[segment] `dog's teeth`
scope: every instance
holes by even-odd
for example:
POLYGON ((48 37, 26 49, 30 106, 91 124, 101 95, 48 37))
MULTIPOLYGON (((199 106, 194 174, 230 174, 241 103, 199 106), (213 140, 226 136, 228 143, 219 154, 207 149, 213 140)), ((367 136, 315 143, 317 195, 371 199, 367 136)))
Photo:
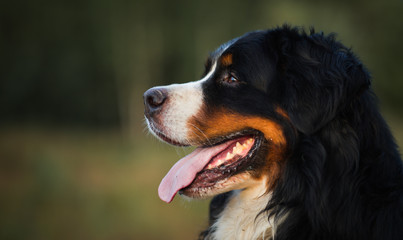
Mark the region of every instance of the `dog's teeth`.
POLYGON ((218 166, 222 164, 223 162, 220 160, 218 160, 217 165, 218 166))
POLYGON ((241 145, 238 141, 236 144, 236 148, 242 147, 241 146, 241 145))
POLYGON ((225 160, 228 160, 234 157, 234 154, 233 154, 229 152, 228 152, 226 157, 225 160))

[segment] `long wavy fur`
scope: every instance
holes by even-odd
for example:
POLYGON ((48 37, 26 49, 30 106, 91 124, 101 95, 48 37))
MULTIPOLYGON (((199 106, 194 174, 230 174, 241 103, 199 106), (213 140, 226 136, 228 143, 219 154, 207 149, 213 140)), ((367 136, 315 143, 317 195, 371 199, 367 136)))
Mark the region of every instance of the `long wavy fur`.
POLYGON ((290 115, 290 119, 296 129, 296 134, 288 134, 289 154, 281 176, 273 192, 273 197, 264 210, 276 219, 277 226, 274 240, 293 239, 386 239, 403 239, 403 173, 401 160, 397 147, 388 127, 379 112, 375 96, 370 88, 370 75, 354 54, 347 48, 335 40, 334 35, 327 36, 313 31, 309 34, 299 29, 285 26, 274 30, 267 41, 277 46, 278 52, 278 80, 289 93, 280 102, 290 115))

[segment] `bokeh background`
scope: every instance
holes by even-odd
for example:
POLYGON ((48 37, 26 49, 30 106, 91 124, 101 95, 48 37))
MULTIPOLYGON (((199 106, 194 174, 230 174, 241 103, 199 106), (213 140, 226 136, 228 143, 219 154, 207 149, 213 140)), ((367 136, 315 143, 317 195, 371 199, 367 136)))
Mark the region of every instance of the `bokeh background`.
POLYGON ((403 47, 403 0, 398 0, 278 1, 207 0, 201 1, 175 0, 68 0, 60 1, 46 0, 28 1, 0 1, 0 239, 102 239, 194 239, 206 225, 208 201, 187 202, 177 198, 169 205, 158 199, 157 192, 158 184, 170 167, 189 150, 171 147, 159 142, 146 132, 143 118, 142 93, 151 86, 195 80, 200 77, 208 52, 230 39, 252 30, 270 28, 285 23, 307 27, 312 26, 327 33, 336 32, 340 40, 355 51, 371 71, 373 78, 373 86, 380 100, 380 106, 395 135, 399 145, 403 146, 403 93, 402 65, 403 47))

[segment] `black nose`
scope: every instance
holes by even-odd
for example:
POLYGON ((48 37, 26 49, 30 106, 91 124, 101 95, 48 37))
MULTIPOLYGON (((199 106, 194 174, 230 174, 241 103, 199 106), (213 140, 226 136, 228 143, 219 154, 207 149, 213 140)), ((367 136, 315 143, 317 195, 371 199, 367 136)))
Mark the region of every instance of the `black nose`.
POLYGON ((162 107, 164 103, 167 98, 167 91, 165 88, 159 87, 155 87, 146 91, 143 96, 145 108, 145 113, 147 116, 151 116, 155 113, 159 111, 162 107))

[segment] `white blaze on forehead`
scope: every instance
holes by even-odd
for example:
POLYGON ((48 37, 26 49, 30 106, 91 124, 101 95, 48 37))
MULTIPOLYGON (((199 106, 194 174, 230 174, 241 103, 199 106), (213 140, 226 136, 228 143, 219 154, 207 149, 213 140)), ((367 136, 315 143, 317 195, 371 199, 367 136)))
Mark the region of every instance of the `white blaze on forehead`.
POLYGON ((190 118, 198 113, 203 103, 203 93, 202 84, 206 81, 213 75, 216 68, 216 64, 215 62, 208 74, 200 80, 183 84, 173 84, 166 87, 169 100, 162 116, 161 122, 164 127, 165 133, 169 138, 182 143, 187 143, 188 129, 187 125, 190 118))

